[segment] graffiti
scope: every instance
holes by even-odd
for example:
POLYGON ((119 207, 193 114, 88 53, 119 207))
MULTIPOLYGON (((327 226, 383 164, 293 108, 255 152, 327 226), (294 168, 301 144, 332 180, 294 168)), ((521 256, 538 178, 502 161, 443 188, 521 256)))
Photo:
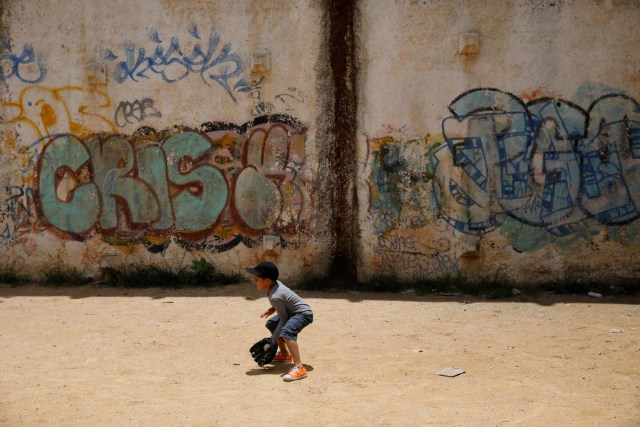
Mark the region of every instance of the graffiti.
POLYGON ((375 229, 379 232, 384 232, 391 229, 398 228, 408 228, 415 229, 420 228, 426 225, 428 221, 428 217, 424 213, 420 213, 409 215, 402 213, 398 214, 394 212, 384 211, 376 211, 373 215, 373 224, 375 229))
MULTIPOLYGON (((377 268, 386 274, 391 272, 412 278, 433 277, 458 271, 458 265, 449 253, 451 245, 448 239, 434 235, 424 239, 425 228, 432 234, 437 218, 437 211, 432 202, 431 175, 428 168, 428 138, 397 140, 391 137, 383 137, 368 141, 371 151, 369 188, 371 196, 369 210, 377 240, 373 252, 377 258, 377 268)), ((435 230, 438 234, 444 230, 435 230)))
POLYGON ((262 100, 262 88, 261 84, 265 77, 260 78, 252 83, 248 92, 250 97, 254 99, 254 108, 252 112, 253 116, 258 116, 267 114, 271 114, 277 111, 289 113, 294 110, 292 103, 297 103, 301 104, 305 102, 306 96, 303 92, 294 87, 287 88, 287 91, 279 94, 274 97, 273 102, 262 100))
POLYGON ((276 108, 281 111, 289 112, 293 110, 292 103, 297 103, 301 104, 305 102, 306 98, 307 97, 305 93, 294 87, 288 87, 287 91, 279 94, 274 97, 277 106, 276 108))
POLYGON ((5 39, 0 42, 0 80, 6 82, 14 76, 23 83, 34 84, 42 82, 46 76, 47 72, 46 63, 42 56, 36 55, 34 50, 31 44, 24 44, 20 54, 15 54, 9 41, 5 39))
POLYGON ((115 126, 106 116, 109 112, 111 104, 109 96, 105 93, 100 91, 73 86, 67 86, 53 89, 33 84, 22 91, 18 102, 5 102, 1 104, 3 115, 0 119, 0 126, 13 124, 24 125, 20 132, 22 139, 33 142, 28 145, 17 148, 22 179, 25 186, 33 186, 33 179, 37 169, 37 162, 44 144, 55 135, 71 133, 82 136, 101 131, 115 132, 115 126))
POLYGON ((43 146, 52 136, 73 132, 79 135, 87 135, 97 131, 114 131, 115 127, 105 116, 110 106, 110 98, 103 92, 71 86, 52 89, 37 85, 32 85, 23 90, 17 103, 9 102, 2 103, 3 116, 0 120, 0 126, 16 123, 27 125, 21 129, 21 137, 34 142, 26 146, 17 147, 19 171, 25 188, 22 198, 29 200, 25 206, 29 215, 35 217, 27 220, 25 215, 21 220, 13 220, 15 228, 5 224, 3 236, 13 238, 16 232, 41 231, 30 204, 33 200, 31 189, 37 169, 37 163, 43 146))
POLYGON ((619 226, 635 220, 640 214, 640 104, 625 94, 606 94, 595 99, 586 110, 571 101, 548 98, 538 98, 525 103, 515 95, 495 89, 476 89, 463 94, 453 101, 449 107, 453 115, 442 121, 443 143, 432 151, 431 162, 434 176, 433 189, 436 202, 448 224, 462 233, 476 235, 492 232, 507 222, 514 220, 529 226, 542 228, 552 236, 567 236, 591 220, 607 226, 619 226))
POLYGON ((114 73, 115 82, 122 83, 130 79, 135 82, 139 82, 139 78, 150 79, 152 74, 159 75, 167 83, 173 83, 181 80, 192 74, 199 74, 203 82, 210 86, 210 81, 214 82, 224 89, 231 98, 236 102, 235 92, 249 92, 249 87, 247 83, 242 77, 245 67, 239 55, 231 51, 231 43, 221 44, 220 36, 213 30, 202 46, 200 42, 201 38, 196 27, 192 26, 188 32, 192 39, 189 43, 196 42, 189 52, 182 49, 188 43, 184 43, 182 48, 177 37, 171 37, 168 44, 163 43, 157 30, 151 29, 149 36, 149 40, 156 44, 152 54, 147 54, 147 50, 143 47, 136 48, 134 44, 129 42, 125 43, 120 57, 110 49, 106 50, 105 58, 110 61, 118 61, 114 73))
POLYGON ((416 251, 416 244, 415 240, 413 236, 407 236, 389 235, 380 234, 378 237, 378 243, 379 247, 385 250, 402 251, 416 251))
POLYGON ((4 102, 2 106, 5 113, 0 120, 0 125, 12 123, 26 123, 34 133, 32 140, 37 140, 47 136, 66 133, 71 133, 77 135, 85 135, 97 131, 106 131, 115 132, 115 126, 106 116, 109 112, 111 105, 110 96, 102 91, 74 86, 68 86, 52 89, 37 85, 28 87, 21 92, 18 103, 4 102))
POLYGON ((403 228, 421 228, 434 216, 434 208, 426 201, 431 199, 432 188, 430 184, 431 178, 428 161, 427 146, 425 139, 414 139, 406 141, 397 141, 390 137, 370 140, 368 145, 372 147, 371 158, 371 178, 369 184, 371 198, 369 210, 373 216, 373 223, 377 233, 383 233, 392 229, 403 228))
POLYGON ((410 235, 400 235, 392 233, 378 234, 378 244, 374 251, 379 259, 380 270, 388 273, 400 271, 405 275, 416 277, 433 277, 458 271, 458 263, 448 253, 450 246, 449 242, 438 241, 436 247, 430 249, 428 253, 421 249, 422 243, 410 235))
POLYGON ((605 90, 598 93, 589 85, 592 96, 585 108, 569 100, 540 97, 525 102, 515 95, 494 89, 481 89, 465 92, 449 105, 453 115, 442 120, 442 134, 434 137, 398 140, 386 137, 371 140, 369 213, 378 240, 373 252, 377 254, 382 271, 397 271, 416 276, 456 271, 455 253, 460 250, 460 241, 453 244, 444 237, 451 232, 475 236, 498 231, 507 238, 516 250, 534 250, 548 244, 568 245, 595 235, 602 226, 607 227, 609 237, 626 243, 636 241, 640 231, 635 221, 640 215, 640 104, 630 96, 605 90), (433 228, 438 218, 448 225, 448 231, 433 228))
POLYGON ((0 209, 0 243, 7 245, 21 241, 21 236, 31 230, 35 222, 35 200, 33 190, 28 187, 24 188, 19 186, 5 186, 5 197, 4 204, 0 209))
POLYGON ((154 250, 167 244, 172 235, 182 245, 220 251, 229 249, 241 242, 250 245, 265 234, 278 234, 283 238, 301 239, 308 228, 313 209, 308 183, 302 176, 305 128, 289 116, 264 116, 242 126, 218 123, 205 123, 200 131, 182 129, 128 137, 111 134, 93 134, 84 138, 69 134, 56 136, 47 142, 39 159, 37 194, 39 212, 44 222, 59 234, 75 239, 82 239, 97 232, 114 243, 143 243, 154 250))
POLYGON ((267 114, 272 114, 275 110, 275 106, 270 102, 262 100, 262 88, 261 84, 264 79, 263 75, 256 80, 252 82, 248 93, 251 98, 254 99, 254 108, 252 114, 254 117, 267 114))
POLYGON ((115 122, 118 127, 125 127, 127 124, 143 122, 147 117, 161 117, 161 113, 155 109, 153 100, 149 98, 143 98, 143 99, 132 101, 134 102, 122 101, 119 103, 115 113, 115 122))
POLYGON ((393 251, 378 249, 375 254, 379 255, 381 270, 388 272, 394 272, 400 267, 402 272, 410 272, 417 277, 425 277, 429 275, 431 268, 428 256, 422 253, 413 251, 393 251))

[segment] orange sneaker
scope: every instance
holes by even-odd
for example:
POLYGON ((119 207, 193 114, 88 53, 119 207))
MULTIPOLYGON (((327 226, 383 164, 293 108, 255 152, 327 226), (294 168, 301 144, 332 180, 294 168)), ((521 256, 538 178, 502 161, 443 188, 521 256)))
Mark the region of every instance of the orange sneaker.
POLYGON ((281 363, 290 362, 293 360, 291 355, 289 354, 278 353, 273 360, 273 362, 277 363, 281 363))
POLYGON ((307 370, 303 367, 298 367, 296 366, 291 369, 288 374, 287 374, 283 377, 284 381, 292 381, 299 380, 307 377, 307 370))

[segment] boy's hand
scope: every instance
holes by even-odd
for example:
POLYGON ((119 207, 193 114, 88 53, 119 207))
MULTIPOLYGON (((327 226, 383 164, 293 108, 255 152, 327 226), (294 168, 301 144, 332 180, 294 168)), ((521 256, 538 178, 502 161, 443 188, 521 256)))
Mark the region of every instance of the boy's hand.
POLYGON ((273 307, 272 307, 267 310, 267 311, 260 315, 261 318, 265 318, 270 316, 275 312, 275 308, 273 307))

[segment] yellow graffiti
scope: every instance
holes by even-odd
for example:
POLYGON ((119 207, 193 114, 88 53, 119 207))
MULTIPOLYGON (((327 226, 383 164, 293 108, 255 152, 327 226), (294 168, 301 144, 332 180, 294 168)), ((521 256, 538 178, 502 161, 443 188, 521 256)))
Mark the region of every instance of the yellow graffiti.
POLYGON ((104 92, 90 88, 86 89, 76 86, 67 86, 53 89, 36 85, 28 87, 21 92, 18 103, 6 102, 2 103, 3 116, 0 121, 0 125, 14 123, 25 123, 32 127, 39 139, 48 136, 65 133, 71 133, 81 137, 96 132, 115 132, 115 125, 105 114, 109 113, 111 102, 109 95, 104 92))
POLYGON ((26 124, 30 130, 22 130, 21 146, 26 148, 18 149, 22 171, 23 185, 30 186, 36 169, 35 161, 41 145, 45 144, 47 138, 60 134, 70 133, 80 136, 84 136, 98 132, 115 132, 116 126, 106 115, 110 113, 111 101, 107 93, 91 88, 85 89, 78 86, 67 86, 56 88, 49 88, 37 85, 26 87, 21 93, 18 102, 3 102, 0 106, 2 112, 0 120, 0 127, 12 124, 26 124))

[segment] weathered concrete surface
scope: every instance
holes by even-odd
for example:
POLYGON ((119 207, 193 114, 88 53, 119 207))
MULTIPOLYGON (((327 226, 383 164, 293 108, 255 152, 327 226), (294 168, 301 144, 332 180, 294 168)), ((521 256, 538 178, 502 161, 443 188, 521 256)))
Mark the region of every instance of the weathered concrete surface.
POLYGON ((636 25, 640 12, 636 2, 545 2, 523 1, 504 2, 434 1, 393 2, 361 2, 359 87, 361 183, 360 190, 363 255, 359 269, 369 274, 392 272, 406 277, 432 276, 463 271, 469 274, 499 274, 525 282, 570 277, 639 278, 638 265, 629 261, 640 256, 638 225, 640 153, 637 146, 640 63, 635 47, 640 40, 636 25))
POLYGON ((188 264, 191 258, 206 257, 225 270, 237 271, 266 257, 278 261, 287 275, 295 276, 310 268, 315 258, 333 249, 325 226, 331 216, 331 206, 317 204, 316 194, 323 184, 318 178, 328 170, 327 162, 317 156, 316 124, 331 93, 318 90, 321 65, 320 43, 326 37, 318 1, 286 3, 276 1, 156 2, 30 2, 4 1, 4 34, 2 141, 2 258, 34 273, 53 262, 81 266, 98 275, 101 264, 150 263, 188 264))
POLYGON ((98 276, 101 266, 140 263, 186 264, 202 256, 231 272, 265 258, 278 262, 287 277, 300 278, 306 271, 363 280, 381 272, 403 278, 434 277, 452 273, 499 274, 524 282, 570 277, 632 279, 640 277, 639 267, 629 260, 640 257, 640 141, 638 23, 640 11, 635 1, 348 1, 174 1, 133 3, 121 1, 2 2, 2 50, 0 134, 0 249, 3 263, 34 274, 53 264, 77 265, 98 276))

